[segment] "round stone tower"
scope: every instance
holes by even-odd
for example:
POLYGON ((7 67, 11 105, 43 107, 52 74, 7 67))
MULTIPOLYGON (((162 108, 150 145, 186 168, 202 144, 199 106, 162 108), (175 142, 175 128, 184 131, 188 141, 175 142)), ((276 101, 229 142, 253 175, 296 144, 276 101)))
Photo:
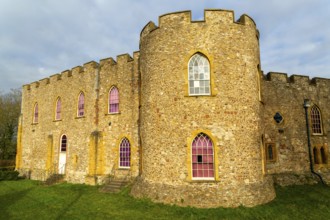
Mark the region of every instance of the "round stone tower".
POLYGON ((242 205, 252 206, 270 201, 275 197, 272 181, 263 174, 261 111, 259 88, 259 68, 260 64, 258 34, 254 21, 246 15, 242 15, 235 23, 233 11, 219 10, 206 10, 204 21, 191 21, 191 15, 189 11, 167 14, 159 17, 159 27, 150 21, 141 32, 140 49, 141 97, 140 119, 141 123, 140 131, 142 150, 141 176, 137 180, 132 189, 132 195, 139 197, 147 197, 157 202, 172 203, 185 206, 208 207, 226 206, 231 207, 242 205))

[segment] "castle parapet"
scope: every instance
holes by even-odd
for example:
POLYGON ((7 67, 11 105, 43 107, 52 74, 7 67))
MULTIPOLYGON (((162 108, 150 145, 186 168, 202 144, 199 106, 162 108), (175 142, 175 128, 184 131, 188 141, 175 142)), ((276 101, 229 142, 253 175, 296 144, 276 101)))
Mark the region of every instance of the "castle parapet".
POLYGON ((126 63, 129 62, 133 61, 133 59, 130 55, 126 53, 127 54, 122 54, 117 56, 117 64, 121 65, 126 63))
POLYGON ((94 61, 89 61, 91 62, 88 62, 84 64, 83 65, 84 71, 87 69, 93 69, 98 68, 99 65, 100 64, 94 61))
POLYGON ((234 21, 234 12, 231 10, 205 10, 204 13, 205 21, 208 23, 233 23, 234 21))
POLYGON ((296 84, 297 85, 306 86, 310 85, 319 86, 324 85, 322 86, 328 85, 329 87, 330 83, 330 79, 325 78, 321 78, 317 77, 310 79, 309 76, 301 75, 291 75, 289 78, 288 75, 286 73, 270 72, 263 78, 267 81, 282 83, 296 84))
POLYGON ((173 13, 165 14, 159 17, 159 27, 178 26, 178 25, 187 24, 191 23, 191 11, 180 11, 182 12, 177 12, 173 13))
POLYGON ((266 76, 266 80, 276 82, 288 82, 288 77, 286 73, 273 72, 269 72, 266 76))
POLYGON ((61 74, 55 74, 53 75, 52 75, 48 78, 50 78, 50 83, 53 83, 59 80, 61 80, 61 74))
POLYGON ((143 38, 147 35, 154 30, 158 28, 155 24, 154 22, 150 21, 142 30, 140 34, 140 38, 142 39, 143 38))
POLYGON ((25 84, 27 85, 23 85, 23 91, 26 91, 31 89, 31 85, 29 84, 25 84))
POLYGON ((72 76, 72 71, 70 70, 66 70, 61 72, 61 77, 66 77, 67 78, 72 76))
POLYGON ((308 85, 309 83, 310 85, 310 80, 308 76, 296 75, 292 75, 290 76, 288 81, 291 83, 304 84, 308 85))
POLYGON ((67 77, 72 76, 72 74, 78 74, 83 72, 84 71, 82 66, 77 66, 71 69, 71 75, 66 75, 69 76, 67 77))
POLYGON ((39 80, 40 85, 42 86, 46 85, 50 83, 50 79, 49 78, 46 78, 39 80))
MULTIPOLYGON (((234 16, 234 11, 230 10, 208 9, 204 11, 204 20, 197 20, 195 21, 191 19, 191 11, 182 11, 171 13, 166 14, 159 16, 159 28, 176 27, 182 25, 187 25, 193 23, 199 23, 203 22, 211 24, 233 24, 233 23, 250 26, 256 27, 256 24, 252 18, 244 13, 236 22, 234 16)), ((158 28, 154 22, 150 21, 142 30, 140 36, 141 39, 150 33, 158 28)))
POLYGON ((116 63, 116 61, 111 57, 109 58, 107 58, 100 60, 100 65, 101 67, 107 64, 110 65, 115 65, 116 63))

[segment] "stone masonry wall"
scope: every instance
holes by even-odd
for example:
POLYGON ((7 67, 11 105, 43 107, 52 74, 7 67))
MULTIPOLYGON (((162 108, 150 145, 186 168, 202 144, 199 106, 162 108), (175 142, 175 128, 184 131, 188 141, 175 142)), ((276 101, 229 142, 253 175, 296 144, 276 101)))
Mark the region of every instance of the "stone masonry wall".
MULTIPOLYGON (((321 111, 322 117, 322 121, 323 135, 313 135, 311 131, 311 143, 312 147, 321 145, 325 147, 327 156, 329 159, 329 148, 328 143, 330 136, 330 114, 328 110, 330 105, 330 80, 317 78, 311 80, 306 76, 293 75, 289 79, 286 74, 280 73, 269 73, 262 82, 262 97, 264 105, 264 125, 265 123, 264 140, 265 143, 274 143, 276 146, 276 160, 273 162, 266 163, 266 172, 270 174, 279 173, 293 173, 298 174, 310 172, 309 163, 309 156, 307 138, 306 120, 305 119, 304 99, 310 99, 311 105, 316 104, 321 111), (283 116, 283 121, 278 123, 273 119, 277 111, 283 116)), ((315 165, 316 170, 322 169, 329 170, 329 164, 315 165)), ((308 111, 310 121, 310 107, 308 111)))
POLYGON ((97 64, 94 62, 90 62, 81 67, 77 67, 70 71, 66 71, 61 74, 54 75, 49 78, 24 86, 23 91, 22 112, 23 116, 22 123, 22 169, 28 169, 32 170, 32 179, 39 179, 42 177, 33 175, 39 170, 39 172, 49 169, 56 170, 58 166, 60 139, 63 134, 67 135, 68 140, 66 164, 66 171, 69 175, 66 177, 73 182, 84 182, 84 175, 88 166, 88 138, 91 132, 95 129, 94 118, 95 116, 94 105, 96 97, 95 88, 95 80, 97 64), (77 103, 79 94, 82 90, 85 95, 85 117, 77 118, 77 103), (57 97, 61 97, 62 107, 62 116, 61 120, 55 121, 55 108, 57 97), (34 106, 38 102, 39 121, 35 125, 33 123, 34 106), (48 158, 52 167, 46 167, 48 158), (52 144, 48 145, 48 138, 52 139, 52 144), (77 161, 74 167, 72 165, 73 160, 77 161), (52 152, 49 159, 49 151, 52 152))
POLYGON ((58 172, 60 141, 62 135, 66 134, 68 143, 66 157, 65 179, 70 182, 94 184, 99 181, 97 177, 101 178, 111 174, 121 175, 121 171, 115 172, 119 166, 112 167, 118 163, 120 138, 127 137, 131 143, 132 149, 131 172, 124 171, 124 175, 137 176, 139 167, 138 152, 139 145, 137 131, 138 107, 137 72, 138 53, 134 53, 135 61, 127 55, 118 56, 116 63, 113 59, 102 60, 100 64, 94 62, 90 62, 81 67, 74 68, 70 71, 66 71, 23 87, 21 130, 21 140, 19 164, 18 169, 25 173, 30 173, 30 178, 44 180, 52 173, 58 172), (112 85, 118 86, 120 93, 120 113, 115 115, 108 115, 108 100, 109 90, 112 85), (77 111, 78 97, 81 91, 85 94, 85 117, 77 117, 77 111), (62 105, 61 114, 61 120, 55 120, 56 99, 60 96, 62 105), (38 103, 39 112, 38 123, 33 124, 34 104, 38 103))
POLYGON ((258 37, 258 32, 252 19, 247 16, 242 16, 238 22, 234 22, 233 12, 228 11, 206 10, 205 15, 205 21, 192 22, 190 12, 182 12, 164 15, 159 18, 159 28, 150 22, 141 33, 140 49, 141 91, 141 131, 143 172, 141 178, 133 187, 132 194, 136 196, 146 196, 156 201, 175 203, 181 205, 179 197, 182 196, 186 204, 200 207, 211 206, 231 206, 257 204, 271 200, 274 196, 273 187, 269 184, 264 184, 266 180, 262 172, 260 110, 258 79, 259 52, 258 37), (206 134, 212 139, 215 148, 215 180, 211 181, 192 180, 191 161, 191 142, 200 131, 206 134), (188 61, 197 52, 204 54, 210 60, 211 72, 211 87, 212 91, 210 96, 188 96, 188 61), (234 195, 228 201, 224 201, 228 194, 234 195), (184 195, 176 194, 184 189, 184 195), (250 197, 252 189, 256 194, 250 197), (239 190, 243 185, 247 190, 239 190), (202 199, 206 204, 200 203, 202 199))

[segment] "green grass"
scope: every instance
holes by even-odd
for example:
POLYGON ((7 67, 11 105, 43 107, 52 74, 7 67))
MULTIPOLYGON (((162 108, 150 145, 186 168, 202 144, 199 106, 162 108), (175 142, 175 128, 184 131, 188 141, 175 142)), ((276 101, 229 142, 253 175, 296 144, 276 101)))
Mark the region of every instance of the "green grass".
POLYGON ((258 206, 251 208, 242 207, 234 208, 223 208, 201 209, 157 204, 145 199, 135 199, 128 195, 128 188, 117 194, 110 194, 100 193, 97 187, 91 186, 65 183, 51 186, 45 186, 36 181, 26 180, 20 180, 18 181, 0 181, 0 219, 112 219, 123 219, 127 220, 134 219, 318 219, 330 219, 330 187, 321 185, 311 185, 284 187, 276 187, 277 197, 275 200, 267 204, 258 206))

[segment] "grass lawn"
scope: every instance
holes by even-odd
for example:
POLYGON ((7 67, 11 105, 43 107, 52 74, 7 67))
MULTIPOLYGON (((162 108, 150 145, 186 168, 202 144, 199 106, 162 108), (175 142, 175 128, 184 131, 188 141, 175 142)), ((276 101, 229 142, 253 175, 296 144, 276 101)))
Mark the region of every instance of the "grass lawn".
POLYGON ((318 219, 330 219, 330 187, 321 185, 311 185, 284 187, 276 187, 277 198, 270 203, 252 208, 238 207, 240 208, 223 208, 201 209, 186 207, 173 206, 153 203, 148 200, 135 199, 128 195, 128 189, 125 189, 121 192, 117 194, 111 194, 99 193, 97 186, 91 186, 65 183, 51 186, 45 186, 36 181, 26 180, 21 180, 17 181, 0 181, 0 219, 111 219, 123 219, 127 220, 134 219, 318 219))

